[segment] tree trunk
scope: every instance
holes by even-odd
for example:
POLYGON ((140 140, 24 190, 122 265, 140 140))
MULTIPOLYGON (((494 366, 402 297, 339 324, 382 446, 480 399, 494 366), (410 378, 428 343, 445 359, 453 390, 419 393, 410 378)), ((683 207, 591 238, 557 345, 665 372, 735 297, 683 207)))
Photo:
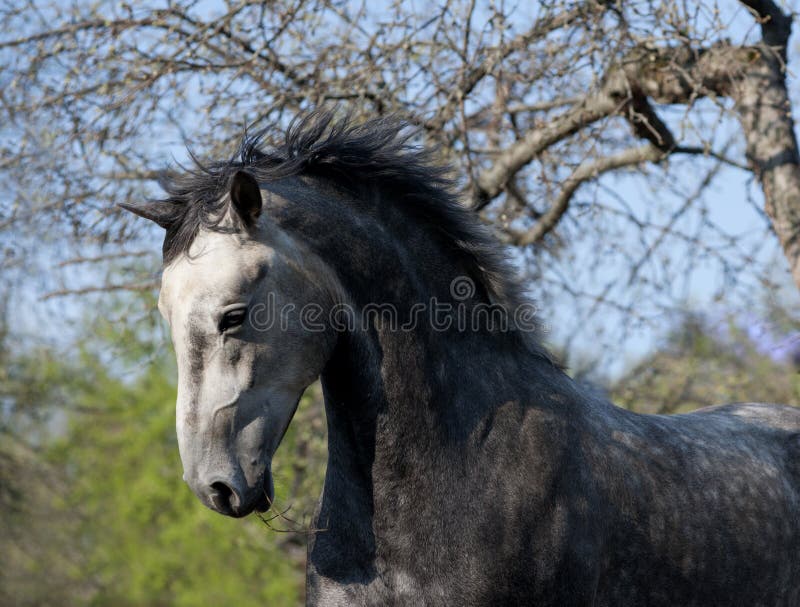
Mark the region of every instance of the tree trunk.
POLYGON ((747 157, 763 188, 765 208, 788 261, 795 282, 800 288, 800 157, 786 84, 784 66, 779 55, 768 51, 764 51, 746 67, 743 76, 731 90, 746 141, 747 157))

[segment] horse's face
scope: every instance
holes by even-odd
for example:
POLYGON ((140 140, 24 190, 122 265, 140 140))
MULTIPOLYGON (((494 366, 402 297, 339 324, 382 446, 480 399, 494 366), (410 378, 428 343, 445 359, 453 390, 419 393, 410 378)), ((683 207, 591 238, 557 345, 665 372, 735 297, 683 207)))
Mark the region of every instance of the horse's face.
POLYGON ((304 389, 319 375, 333 345, 328 333, 303 328, 301 310, 308 304, 324 309, 333 304, 333 289, 322 262, 265 218, 257 222, 258 212, 249 216, 232 204, 230 213, 240 212, 245 215, 244 227, 237 233, 200 230, 188 253, 170 263, 163 272, 159 308, 170 327, 178 364, 177 433, 185 480, 204 504, 223 514, 242 517, 255 509, 266 510, 274 498, 270 461, 285 432, 304 389))

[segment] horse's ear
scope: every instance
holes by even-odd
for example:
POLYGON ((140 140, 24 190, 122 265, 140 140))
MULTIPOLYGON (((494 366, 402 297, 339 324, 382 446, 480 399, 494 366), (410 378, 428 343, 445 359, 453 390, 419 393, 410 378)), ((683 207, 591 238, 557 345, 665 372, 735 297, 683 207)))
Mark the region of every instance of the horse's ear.
POLYGON ((155 201, 134 204, 125 202, 118 203, 119 207, 158 224, 162 228, 166 229, 171 225, 173 217, 172 209, 168 203, 155 201))
POLYGON ((260 189, 258 184, 254 177, 245 171, 237 171, 232 180, 230 196, 233 205, 240 218, 244 221, 245 225, 250 226, 254 224, 261 212, 262 206, 262 199, 260 189))

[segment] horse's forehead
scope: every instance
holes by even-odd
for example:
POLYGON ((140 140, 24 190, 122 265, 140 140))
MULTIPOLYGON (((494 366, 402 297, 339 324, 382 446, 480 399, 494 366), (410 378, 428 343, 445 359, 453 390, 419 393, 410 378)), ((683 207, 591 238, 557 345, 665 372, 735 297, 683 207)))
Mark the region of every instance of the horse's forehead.
POLYGON ((243 239, 240 235, 236 234, 201 231, 187 253, 179 256, 163 270, 160 298, 162 304, 170 305, 175 301, 185 301, 195 296, 209 292, 214 292, 222 296, 242 285, 255 280, 266 263, 269 263, 274 256, 274 249, 269 245, 243 239))

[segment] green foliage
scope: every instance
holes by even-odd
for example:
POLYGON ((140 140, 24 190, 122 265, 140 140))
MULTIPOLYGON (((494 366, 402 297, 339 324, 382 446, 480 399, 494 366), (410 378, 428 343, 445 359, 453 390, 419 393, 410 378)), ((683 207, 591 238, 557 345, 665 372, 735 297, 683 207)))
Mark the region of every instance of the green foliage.
MULTIPOLYGON (((612 388, 613 398, 618 404, 637 411, 649 413, 670 413, 690 411, 703 406, 746 401, 800 404, 800 377, 791 360, 772 357, 733 318, 728 319, 727 326, 717 326, 716 331, 698 315, 688 314, 680 325, 670 334, 661 347, 629 370, 612 388)), ((770 310, 769 326, 784 337, 797 327, 797 322, 783 310, 777 308, 770 310)))

